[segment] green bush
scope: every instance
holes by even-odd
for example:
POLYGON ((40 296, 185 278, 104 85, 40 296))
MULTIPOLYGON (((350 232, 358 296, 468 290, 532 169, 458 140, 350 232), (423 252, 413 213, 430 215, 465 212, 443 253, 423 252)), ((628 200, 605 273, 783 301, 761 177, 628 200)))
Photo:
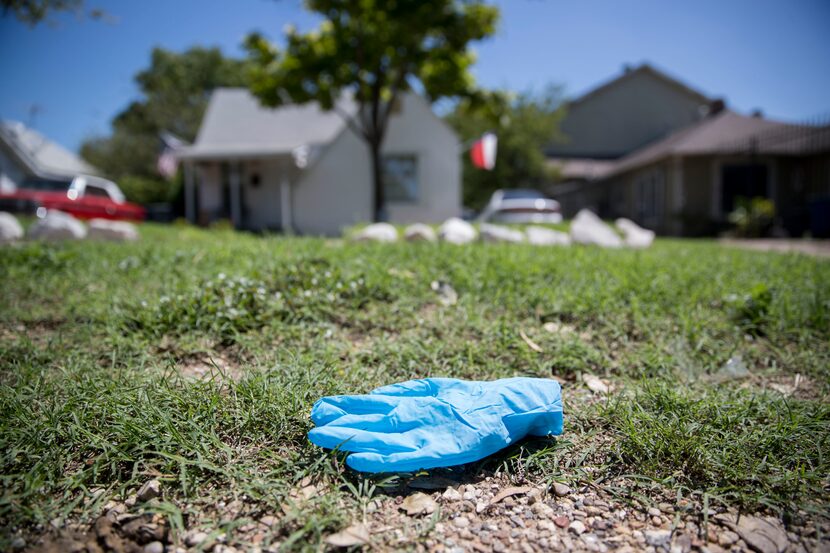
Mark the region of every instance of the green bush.
POLYGON ((129 201, 142 204, 172 202, 175 198, 181 185, 179 179, 168 181, 137 176, 130 175, 122 177, 118 180, 118 184, 129 201))
POLYGON ((775 205, 773 201, 769 199, 761 197, 755 197, 751 198, 737 198, 737 208, 729 214, 728 219, 735 226, 734 231, 737 236, 746 237, 760 237, 767 233, 767 232, 772 225, 775 214, 775 205))

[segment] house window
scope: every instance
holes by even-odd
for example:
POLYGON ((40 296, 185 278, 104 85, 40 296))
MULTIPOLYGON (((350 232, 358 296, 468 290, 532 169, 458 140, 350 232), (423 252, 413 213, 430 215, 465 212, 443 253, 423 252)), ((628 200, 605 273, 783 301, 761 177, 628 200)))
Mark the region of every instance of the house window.
POLYGON ((382 162, 382 173, 386 201, 394 202, 416 202, 418 198, 418 178, 417 157, 413 155, 385 155, 382 162))

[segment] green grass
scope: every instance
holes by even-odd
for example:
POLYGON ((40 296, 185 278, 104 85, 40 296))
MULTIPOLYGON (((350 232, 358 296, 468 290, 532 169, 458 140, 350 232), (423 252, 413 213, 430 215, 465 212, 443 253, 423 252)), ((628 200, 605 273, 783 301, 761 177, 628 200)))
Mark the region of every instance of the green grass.
POLYGON ((498 468, 536 480, 606 483, 625 496, 628 475, 657 481, 664 490, 755 509, 827 511, 830 464, 830 263, 809 257, 731 250, 710 242, 660 240, 647 251, 606 251, 585 247, 557 248, 489 244, 353 244, 335 240, 249 236, 228 231, 144 225, 140 243, 27 244, 0 249, 0 454, 2 460, 0 525, 32 529, 57 517, 87 519, 109 498, 124 498, 150 477, 160 477, 165 485, 164 511, 176 530, 204 523, 230 532, 245 520, 281 510, 305 476, 315 476, 330 491, 281 514, 269 537, 300 549, 360 516, 366 486, 337 461, 306 443, 311 403, 324 394, 365 392, 384 383, 429 376, 487 379, 517 375, 563 377, 567 432, 556 442, 524 444, 469 468, 473 473, 498 468), (608 378, 618 390, 608 402, 590 401, 578 381, 584 371, 608 378), (218 364, 211 379, 197 380, 181 372, 190 361, 211 357, 227 360, 238 380, 218 364), (740 355, 753 375, 747 380, 714 384, 710 378, 734 355, 740 355), (429 285, 434 279, 451 283, 459 297, 457 305, 443 306, 429 285), (808 383, 790 397, 764 388, 798 374, 808 383), (245 508, 233 521, 222 517, 215 504, 242 498, 245 508), (520 337, 521 330, 544 349, 535 353, 520 337), (561 332, 546 332, 545 322, 558 323, 561 332))

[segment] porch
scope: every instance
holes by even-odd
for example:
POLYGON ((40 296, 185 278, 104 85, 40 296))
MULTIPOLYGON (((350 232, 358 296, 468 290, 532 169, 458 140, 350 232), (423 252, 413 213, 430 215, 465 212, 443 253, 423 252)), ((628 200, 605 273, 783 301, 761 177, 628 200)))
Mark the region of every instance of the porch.
POLYGON ((234 228, 241 230, 294 232, 294 225, 292 202, 292 183, 296 182, 299 171, 291 154, 270 154, 259 156, 219 156, 211 157, 183 156, 185 212, 186 219, 192 223, 204 226, 220 220, 228 220, 234 228))

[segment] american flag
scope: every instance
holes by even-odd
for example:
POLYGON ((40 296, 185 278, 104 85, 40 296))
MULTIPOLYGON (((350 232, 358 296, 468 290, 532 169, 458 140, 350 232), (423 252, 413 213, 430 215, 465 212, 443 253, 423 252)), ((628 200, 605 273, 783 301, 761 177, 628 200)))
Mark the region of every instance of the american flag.
POLYGON ((157 172, 167 179, 171 179, 176 175, 178 168, 178 160, 176 156, 176 151, 186 144, 173 134, 166 132, 161 132, 160 137, 162 144, 162 149, 157 161, 157 172))

